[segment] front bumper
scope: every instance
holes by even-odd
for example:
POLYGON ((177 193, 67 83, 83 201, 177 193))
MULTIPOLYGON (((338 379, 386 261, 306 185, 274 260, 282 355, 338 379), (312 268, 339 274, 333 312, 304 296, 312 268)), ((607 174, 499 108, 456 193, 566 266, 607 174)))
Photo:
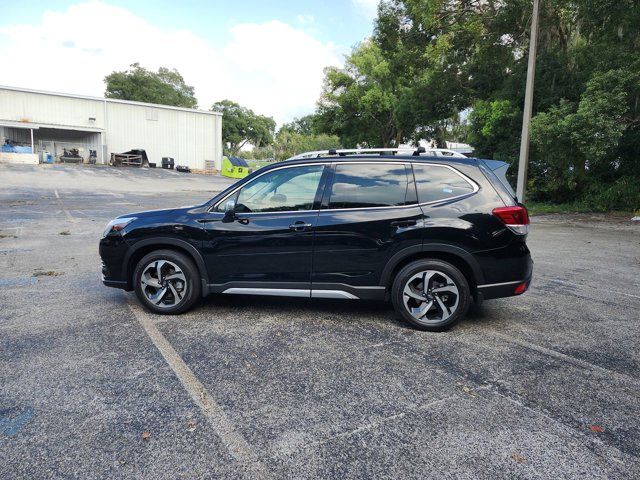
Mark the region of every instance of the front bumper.
POLYGON ((103 275, 102 280, 102 281, 105 286, 123 289, 125 290, 129 290, 128 282, 124 281, 120 281, 110 280, 106 279, 103 275))
POLYGON ((128 246, 122 237, 118 235, 111 235, 101 239, 99 246, 99 253, 102 260, 102 266, 101 271, 103 284, 110 287, 121 288, 127 290, 131 288, 127 279, 127 273, 124 267, 124 261, 128 246))

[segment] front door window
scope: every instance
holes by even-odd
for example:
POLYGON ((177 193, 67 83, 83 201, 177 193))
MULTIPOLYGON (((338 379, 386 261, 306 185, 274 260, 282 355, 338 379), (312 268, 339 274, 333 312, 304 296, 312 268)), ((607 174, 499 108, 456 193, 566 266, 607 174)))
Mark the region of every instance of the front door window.
POLYGON ((241 189, 237 195, 235 211, 241 213, 273 212, 292 211, 312 210, 323 168, 323 165, 304 166, 278 169, 267 173, 250 182, 241 189))

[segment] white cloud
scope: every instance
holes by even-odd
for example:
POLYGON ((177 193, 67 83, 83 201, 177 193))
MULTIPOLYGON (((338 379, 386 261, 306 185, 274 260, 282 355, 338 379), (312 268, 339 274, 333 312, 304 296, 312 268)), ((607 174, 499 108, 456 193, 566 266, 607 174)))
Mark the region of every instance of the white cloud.
POLYGON ((65 12, 46 12, 38 23, 26 25, 0 25, 0 57, 3 63, 0 84, 72 93, 102 96, 104 89, 103 78, 112 71, 126 69, 133 61, 154 70, 161 66, 176 68, 184 77, 187 83, 194 86, 200 107, 207 108, 215 101, 228 98, 247 106, 259 113, 275 117, 279 123, 312 111, 321 89, 323 67, 342 63, 339 51, 333 44, 320 42, 305 32, 278 21, 256 24, 239 24, 231 28, 225 45, 217 47, 188 31, 182 30, 166 32, 123 8, 95 1, 72 6, 65 12), (74 28, 60 28, 71 24, 74 28))
POLYGON ((297 22, 302 25, 309 25, 314 23, 315 19, 313 15, 307 14, 298 14, 296 17, 297 22))
POLYGON ((373 20, 377 15, 377 10, 380 0, 352 0, 352 2, 360 12, 363 15, 368 19, 373 20))

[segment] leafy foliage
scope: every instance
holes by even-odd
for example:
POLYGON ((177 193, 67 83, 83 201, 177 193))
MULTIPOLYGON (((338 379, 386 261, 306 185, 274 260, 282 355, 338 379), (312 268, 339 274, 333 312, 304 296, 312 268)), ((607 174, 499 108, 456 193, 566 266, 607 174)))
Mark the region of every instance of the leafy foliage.
POLYGON ((137 63, 133 63, 127 71, 113 72, 105 77, 106 89, 104 97, 189 108, 197 108, 197 103, 193 87, 186 85, 185 81, 177 70, 172 70, 162 67, 155 73, 142 67, 137 63))
POLYGON ((468 139, 474 147, 476 155, 487 158, 501 158, 511 159, 516 157, 518 153, 519 141, 518 134, 522 116, 521 110, 508 99, 501 100, 479 100, 474 103, 469 118, 470 123, 468 139))
POLYGON ((283 124, 279 131, 281 132, 286 131, 294 132, 303 135, 311 135, 316 133, 316 121, 317 123, 316 115, 311 114, 300 118, 296 118, 292 121, 288 123, 283 124))
POLYGON ((222 100, 214 104, 210 110, 223 113, 222 138, 226 150, 225 154, 236 155, 244 145, 248 142, 257 147, 263 147, 272 143, 275 130, 276 124, 273 118, 256 114, 251 110, 232 101, 228 100, 222 100))
POLYGON ((326 150, 334 148, 340 148, 340 140, 337 136, 324 134, 305 134, 285 129, 281 129, 276 136, 274 144, 274 153, 276 160, 283 160, 304 152, 322 150, 326 150))
MULTIPOLYGON (((317 130, 338 135, 345 145, 388 146, 420 138, 451 139, 453 125, 475 146, 477 155, 516 163, 519 147, 532 7, 532 0, 383 0, 379 7, 373 36, 354 48, 343 69, 328 68, 325 73, 324 88, 318 103, 317 130), (468 112, 468 126, 460 130, 460 112, 468 112)), ((640 2, 633 0, 543 0, 541 11, 534 106, 531 135, 532 147, 528 195, 532 200, 558 202, 590 202, 597 208, 636 209, 639 205, 640 180, 640 2)))
POLYGON ((402 127, 395 116, 398 106, 397 87, 395 83, 396 74, 391 71, 389 62, 383 57, 380 47, 370 39, 360 44, 347 59, 344 70, 329 66, 325 72, 325 81, 322 94, 318 104, 318 128, 330 134, 338 135, 343 144, 360 144, 364 146, 390 146, 396 144, 404 138, 402 127))

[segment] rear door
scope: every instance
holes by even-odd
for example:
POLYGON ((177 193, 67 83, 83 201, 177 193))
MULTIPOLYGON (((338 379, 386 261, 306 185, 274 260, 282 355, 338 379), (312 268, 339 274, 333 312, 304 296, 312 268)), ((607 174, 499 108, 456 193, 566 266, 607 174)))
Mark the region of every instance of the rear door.
POLYGON ((418 205, 413 174, 409 163, 379 160, 354 162, 334 162, 315 229, 312 281, 314 297, 319 290, 345 290, 360 298, 375 297, 377 292, 372 291, 371 286, 383 291, 378 286, 382 270, 390 257, 403 248, 422 244, 423 213, 418 205))

